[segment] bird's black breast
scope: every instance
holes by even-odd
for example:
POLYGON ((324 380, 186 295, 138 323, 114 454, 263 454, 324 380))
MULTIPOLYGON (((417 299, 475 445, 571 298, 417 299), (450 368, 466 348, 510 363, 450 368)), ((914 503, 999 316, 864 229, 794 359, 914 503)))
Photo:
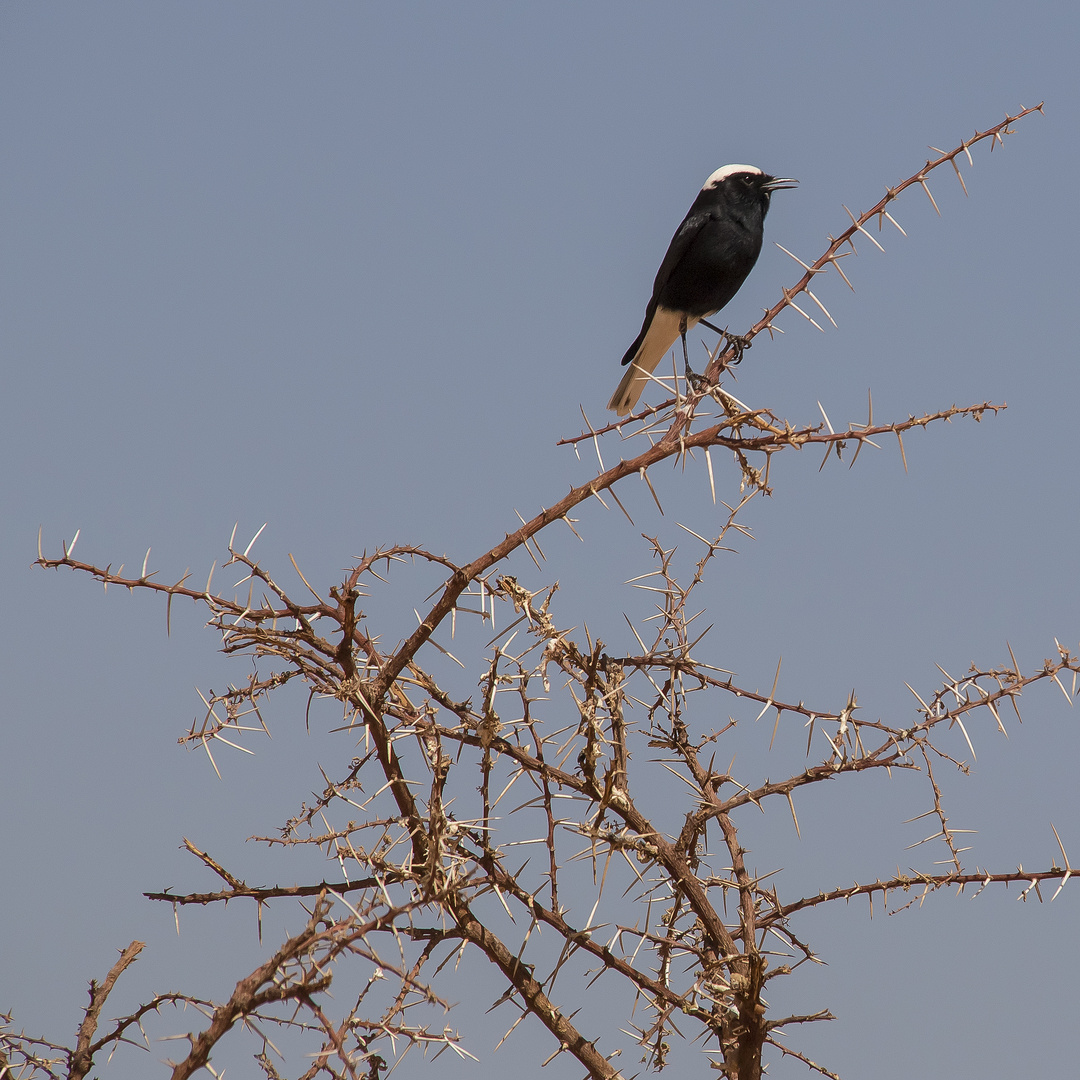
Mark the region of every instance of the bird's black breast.
POLYGON ((729 206, 699 206, 696 202, 675 235, 654 286, 654 298, 660 306, 699 317, 706 316, 719 310, 731 300, 753 267, 761 250, 764 215, 757 206, 744 206, 734 210, 729 206))

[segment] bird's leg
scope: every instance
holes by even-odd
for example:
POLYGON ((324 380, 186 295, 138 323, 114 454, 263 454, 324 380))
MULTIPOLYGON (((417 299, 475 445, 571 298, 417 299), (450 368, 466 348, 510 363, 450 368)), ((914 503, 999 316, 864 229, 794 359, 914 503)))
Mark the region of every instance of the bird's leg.
POLYGON ((684 315, 680 321, 680 332, 684 356, 684 374, 688 387, 696 391, 700 389, 703 382, 703 377, 695 373, 691 368, 689 362, 686 338, 687 324, 687 320, 684 315))

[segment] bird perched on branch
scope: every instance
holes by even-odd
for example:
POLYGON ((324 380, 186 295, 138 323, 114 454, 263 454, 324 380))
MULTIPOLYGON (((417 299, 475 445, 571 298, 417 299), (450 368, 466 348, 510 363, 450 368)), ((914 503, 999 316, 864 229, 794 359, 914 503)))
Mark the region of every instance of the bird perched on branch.
POLYGON ((673 238, 656 276, 640 333, 621 362, 629 368, 606 407, 622 416, 632 411, 661 358, 681 335, 687 376, 691 378, 686 345, 686 331, 724 307, 734 296, 753 267, 762 247, 763 225, 773 191, 795 186, 796 180, 773 177, 752 166, 731 163, 711 173, 673 238))

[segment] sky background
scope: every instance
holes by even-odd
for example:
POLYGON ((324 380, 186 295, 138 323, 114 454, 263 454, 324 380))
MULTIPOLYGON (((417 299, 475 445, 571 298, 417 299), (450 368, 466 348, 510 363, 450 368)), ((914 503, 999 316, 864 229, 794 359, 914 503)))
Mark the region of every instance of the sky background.
MULTIPOLYGON (((809 262, 848 221, 926 159, 1023 105, 1047 104, 999 148, 976 147, 965 194, 944 171, 931 183, 942 217, 916 189, 894 211, 903 228, 844 262, 856 293, 831 274, 818 291, 840 326, 822 334, 790 311, 745 357, 734 392, 799 424, 865 420, 868 389, 879 421, 978 401, 1008 402, 1007 412, 908 436, 906 473, 893 443, 865 450, 853 470, 809 450, 774 462, 772 499, 755 499, 740 519, 754 531, 707 581, 712 662, 767 691, 782 656, 779 696, 837 710, 853 686, 866 713, 899 725, 915 715, 905 680, 926 696, 948 671, 1009 663, 1007 640, 1025 670, 1080 638, 1077 568, 1076 178, 1080 172, 1076 9, 1067 4, 624 3, 4 3, 0 6, 0 584, 5 615, 0 623, 0 1011, 60 1042, 73 1037, 87 988, 133 937, 149 946, 109 1003, 112 1016, 158 989, 224 994, 259 958, 251 913, 185 912, 178 940, 171 910, 141 898, 143 890, 208 888, 211 879, 179 847, 184 836, 257 881, 275 873, 249 835, 272 832, 353 748, 283 704, 256 756, 218 755, 223 778, 176 742, 202 708, 196 692, 246 678, 249 662, 222 658, 199 610, 175 604, 168 637, 163 603, 33 567, 39 526, 48 555, 80 529, 79 558, 136 570, 144 559, 169 580, 221 563, 234 522, 271 571, 293 583, 287 553, 325 590, 359 552, 389 542, 418 543, 465 563, 595 470, 595 459, 554 444, 603 414, 668 240, 707 174, 726 162, 748 162, 802 183, 774 197, 760 263, 720 321, 743 330, 799 276, 775 240, 809 262)), ((861 902, 807 919, 800 928, 827 963, 778 993, 805 1011, 828 1007, 840 1018, 792 1040, 843 1077, 1068 1075, 1072 1070, 1080 894, 1073 885, 1054 904, 1016 903, 1016 890, 934 899, 891 918, 861 902)), ((1030 693, 1006 740, 980 720, 972 776, 941 775, 952 825, 973 829, 971 866, 1046 868, 1057 854, 1051 821, 1074 857, 1080 849, 1077 717, 1054 687, 1030 693)), ((617 490, 636 522, 584 505, 577 529, 544 537, 545 576, 523 556, 507 565, 527 584, 560 580, 559 619, 629 650, 624 613, 647 614, 647 599, 622 583, 651 568, 642 531, 697 557, 679 521, 704 534, 719 523, 702 467, 653 473, 664 516, 636 480, 617 490)), ((784 866, 791 896, 892 873, 942 856, 904 848, 926 833, 920 786, 879 777, 804 798, 801 842, 779 817, 744 822, 761 869, 784 866)), ((481 1067, 537 1075, 551 1042, 537 1030, 498 1056, 481 1008, 461 1022, 481 1067)), ((388 642, 407 632, 434 576, 403 569, 367 609, 388 642)), ((101 1076, 148 1076, 169 1045, 120 1053, 101 1076)), ((495 1000, 484 970, 465 969, 462 997, 495 1000)), ((733 465, 714 453, 719 498, 739 497, 733 465)), ((254 1075, 248 1053, 221 1053, 233 1076, 254 1075)), ((771 1076, 805 1077, 804 1066, 774 1059, 771 1076)), ((397 1076, 428 1075, 422 1057, 408 1057, 397 1076)), ((578 1076, 560 1060, 547 1073, 578 1076)))

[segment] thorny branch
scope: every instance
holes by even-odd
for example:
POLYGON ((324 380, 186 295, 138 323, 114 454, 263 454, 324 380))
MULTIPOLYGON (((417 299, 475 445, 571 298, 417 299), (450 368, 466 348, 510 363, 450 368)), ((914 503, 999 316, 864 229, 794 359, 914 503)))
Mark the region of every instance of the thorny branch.
MULTIPOLYGON (((141 946, 134 942, 92 997, 73 1050, 14 1033, 8 1017, 0 1037, 0 1075, 85 1077, 100 1052, 167 1006, 184 1005, 205 1019, 201 1029, 182 1035, 188 1054, 170 1067, 177 1079, 209 1067, 214 1048, 236 1028, 254 1034, 263 1073, 278 1078, 286 1060, 267 1033, 273 1027, 298 1044, 319 1044, 302 1075, 375 1079, 412 1047, 467 1054, 460 1035, 434 1019, 447 1009, 443 972, 472 948, 497 972, 494 1008, 509 1005, 517 1014, 502 1041, 529 1015, 551 1033, 554 1057, 567 1054, 596 1079, 620 1077, 618 1033, 596 1030, 577 974, 623 994, 633 1038, 649 1068, 662 1069, 687 1024, 730 1080, 758 1080, 768 1045, 824 1076, 835 1074, 774 1038, 787 1027, 833 1019, 828 1011, 770 1019, 763 992, 769 981, 817 959, 794 924, 822 904, 863 895, 894 911, 941 889, 1018 884, 1024 897, 1055 881, 1059 893, 1074 872, 1065 852, 1037 871, 966 870, 935 770, 945 763, 964 771, 982 729, 1004 730, 1001 711, 1034 684, 1051 681, 1073 700, 1080 658, 1059 644, 1056 657, 1025 673, 1018 664, 973 669, 918 699, 913 715, 895 719, 861 715, 855 695, 816 707, 778 696, 779 671, 767 694, 706 660, 693 603, 713 561, 747 530, 737 515, 755 495, 768 492, 772 454, 817 444, 830 456, 890 434, 898 439, 917 428, 1003 409, 987 402, 887 423, 831 424, 796 424, 739 403, 715 383, 737 355, 718 346, 707 371, 713 385, 638 414, 643 449, 607 468, 599 436, 630 423, 627 419, 564 441, 593 440, 601 470, 472 560, 460 563, 410 544, 381 548, 356 560, 338 584, 321 593, 295 568, 304 589, 296 596, 232 538, 226 566, 243 568, 233 595, 191 585, 189 573, 172 583, 74 559, 74 539, 57 559, 39 553, 38 566, 75 569, 109 585, 162 594, 203 605, 226 653, 253 657, 257 667, 246 683, 204 696, 206 711, 181 740, 212 753, 270 729, 264 711, 271 697, 299 681, 309 695, 305 723, 320 701, 337 701, 343 731, 363 747, 275 835, 257 838, 288 853, 317 848, 337 870, 291 884, 253 885, 188 840, 187 849, 219 882, 215 890, 146 893, 174 907, 252 900, 261 934, 264 907, 309 899, 302 927, 217 1004, 178 993, 157 997, 95 1038, 104 999, 141 946), (589 632, 559 628, 553 583, 531 589, 498 568, 521 546, 541 568, 540 534, 591 497, 602 501, 635 474, 652 488, 648 471, 662 461, 704 458, 715 501, 712 447, 733 454, 742 491, 716 536, 685 530, 703 549, 686 581, 678 573, 674 550, 647 536, 654 568, 631 582, 655 598, 655 613, 631 630, 638 650, 617 656, 589 632), (799 827, 794 797, 808 798, 822 781, 895 768, 922 775, 937 831, 920 843, 943 845, 948 872, 916 869, 791 900, 780 899, 781 882, 750 865, 738 833, 743 813, 779 810, 799 827), (426 614, 392 647, 368 630, 361 600, 399 567, 420 562, 447 571, 426 614), (772 712, 772 739, 793 737, 782 718, 797 719, 806 736, 806 766, 777 781, 715 768, 719 745, 772 712), (472 644, 460 679, 444 661, 460 615, 495 635, 484 645, 472 644), (336 977, 343 985, 331 1018, 328 990, 336 977), (721 406, 717 417, 704 418, 706 397, 721 406), (496 606, 511 617, 496 634, 496 606)), ((987 138, 999 142, 1028 108, 929 162, 846 228, 746 336, 739 349, 796 302, 814 278, 838 262, 900 193, 950 163, 987 138)))

